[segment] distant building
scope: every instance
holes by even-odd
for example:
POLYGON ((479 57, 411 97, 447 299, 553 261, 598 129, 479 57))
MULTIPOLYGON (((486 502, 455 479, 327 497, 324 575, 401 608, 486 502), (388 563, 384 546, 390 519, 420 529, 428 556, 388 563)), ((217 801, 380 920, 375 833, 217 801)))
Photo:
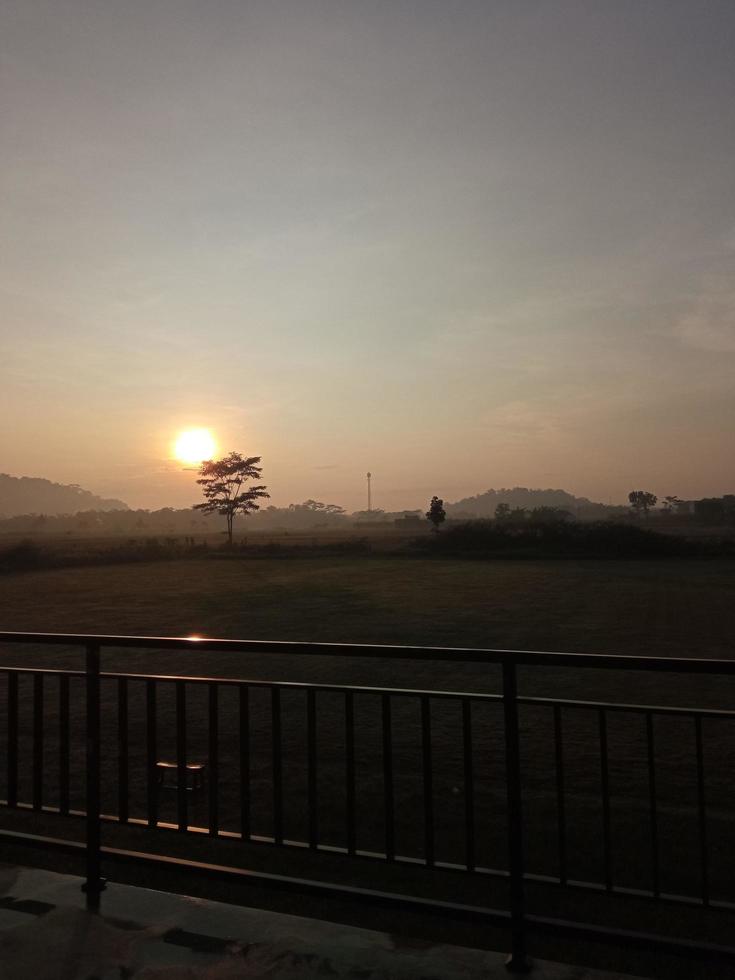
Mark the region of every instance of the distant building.
POLYGON ((706 524, 735 523, 735 494, 727 494, 718 498, 704 498, 694 502, 694 513, 699 520, 706 524))
POLYGON ((395 519, 393 523, 396 528, 406 529, 410 529, 412 530, 424 526, 426 520, 419 515, 413 514, 411 515, 405 515, 399 518, 395 519))

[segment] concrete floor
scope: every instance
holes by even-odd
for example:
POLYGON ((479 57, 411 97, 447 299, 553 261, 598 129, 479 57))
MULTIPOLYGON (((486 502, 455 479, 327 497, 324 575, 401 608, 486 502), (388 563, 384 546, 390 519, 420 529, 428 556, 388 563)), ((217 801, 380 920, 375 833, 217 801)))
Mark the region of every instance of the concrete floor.
MULTIPOLYGON (((213 980, 266 977, 275 980, 306 980, 313 977, 354 980, 508 980, 502 955, 455 946, 402 943, 385 933, 111 883, 103 896, 103 914, 99 917, 85 912, 80 878, 39 870, 0 865, 0 980, 213 980)), ((619 975, 536 960, 531 976, 536 980, 612 980, 619 975)))

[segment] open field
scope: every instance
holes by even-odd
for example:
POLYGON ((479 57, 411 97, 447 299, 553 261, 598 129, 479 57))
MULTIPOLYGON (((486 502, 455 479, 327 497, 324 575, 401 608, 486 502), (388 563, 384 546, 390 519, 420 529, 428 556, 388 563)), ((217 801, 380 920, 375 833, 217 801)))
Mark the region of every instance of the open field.
MULTIPOLYGON (((0 628, 14 630, 175 635, 488 647, 650 655, 731 657, 735 632, 735 567, 727 561, 548 562, 373 559, 209 559, 25 573, 0 577, 0 628)), ((498 670, 471 666, 301 659, 267 655, 229 656, 144 654, 132 651, 106 655, 104 667, 177 673, 485 691, 499 691, 498 670)), ((661 719, 656 722, 662 885, 668 891, 696 894, 699 888, 696 777, 692 719, 661 719)), ((649 823, 644 720, 639 715, 617 714, 608 721, 614 881, 632 887, 650 887, 649 823)), ((521 693, 732 708, 735 692, 732 680, 557 670, 521 671, 521 693)), ((570 876, 601 881, 600 759, 596 712, 586 710, 564 716, 570 876)), ((557 867, 552 714, 546 709, 527 706, 521 710, 528 859, 533 871, 554 875, 557 867)), ((735 735, 729 722, 704 724, 712 895, 731 897, 735 860, 731 774, 735 766, 735 735)), ((501 868, 505 859, 504 766, 499 707, 487 704, 474 712, 478 863, 501 868)), ((457 703, 432 702, 437 858, 461 862, 464 822, 460 714, 457 703)), ((400 854, 422 858, 419 705, 407 702, 394 708, 394 769, 396 784, 396 844, 400 854)), ((380 851, 384 837, 379 699, 365 694, 356 701, 358 772, 358 847, 380 851)), ((318 748, 321 840, 344 845, 344 707, 338 695, 319 697, 318 748)), ((298 841, 306 838, 305 709, 302 694, 283 695, 285 835, 298 841)), ((272 831, 271 715, 267 692, 252 690, 252 832, 268 836, 272 831)), ((239 828, 239 798, 236 778, 238 741, 235 693, 222 691, 220 716, 221 814, 224 829, 239 828)), ((131 814, 145 815, 145 718, 142 688, 131 685, 131 814)), ((189 688, 189 757, 206 757, 205 691, 189 688)), ((77 652, 5 649, 3 663, 79 666, 77 652)), ((73 707, 73 798, 82 803, 83 744, 82 696, 73 707)), ((175 713, 172 692, 160 692, 158 728, 161 755, 172 755, 175 713)), ((116 691, 104 684, 105 752, 116 767, 116 691)), ((30 681, 22 681, 21 746, 30 759, 32 737, 30 681)), ((266 856, 230 857, 218 850, 211 858, 273 865, 283 860, 268 849, 266 856)), ((47 751, 48 803, 56 799, 56 751, 47 751)), ((47 731, 56 732, 54 687, 50 683, 46 707, 47 731)), ((206 825, 206 800, 191 799, 191 821, 206 825)), ((484 901, 486 886, 462 881, 471 900, 484 901)), ((105 787, 105 808, 116 811, 115 778, 105 787)), ((4 727, 0 724, 0 787, 4 786, 4 727)), ((174 818, 175 800, 162 800, 162 818, 174 818)), ((30 798, 30 773, 23 771, 23 798, 30 798)), ((0 718, 5 714, 5 687, 0 688, 0 718)), ((283 867, 311 860, 299 855, 283 867)))
MULTIPOLYGON (((318 526, 302 529, 254 528, 243 525, 236 528, 233 538, 234 549, 261 548, 266 545, 276 545, 290 549, 298 547, 309 548, 343 544, 358 541, 365 542, 371 551, 390 552, 400 549, 413 539, 431 535, 431 528, 428 522, 407 528, 397 527, 391 522, 365 522, 332 527, 318 526)), ((226 542, 226 533, 219 529, 196 529, 177 531, 160 527, 156 529, 136 529, 134 533, 103 533, 95 529, 70 533, 50 533, 44 530, 0 531, 0 550, 16 545, 22 541, 29 541, 49 552, 83 555, 91 550, 102 552, 127 544, 140 546, 152 541, 168 544, 183 544, 187 541, 213 549, 222 548, 226 542)))
POLYGON ((6 629, 107 632, 155 635, 201 634, 226 637, 519 648, 616 653, 729 656, 735 633, 735 563, 724 561, 672 561, 598 562, 373 560, 369 559, 189 561, 72 569, 0 577, 0 624, 6 629))
MULTIPOLYGON (((178 529, 161 527, 114 533, 93 527, 69 532, 50 532, 46 529, 0 530, 0 571, 4 552, 20 545, 31 545, 39 554, 40 560, 36 568, 70 567, 88 564, 113 564, 143 560, 155 561, 194 557, 204 551, 212 553, 224 548, 227 535, 215 525, 211 528, 178 529)), ((240 523, 234 534, 234 549, 244 557, 285 557, 289 555, 304 557, 350 557, 399 555, 403 557, 424 557, 423 549, 434 537, 427 520, 412 526, 398 526, 391 522, 365 522, 287 530, 259 528, 240 523)), ((660 517, 649 522, 619 521, 612 525, 620 530, 622 540, 626 530, 652 531, 657 535, 672 536, 701 546, 726 548, 735 538, 735 527, 727 525, 703 525, 690 520, 660 517)), ((466 520, 448 520, 443 527, 445 533, 467 524, 466 520)), ((569 527, 590 528, 597 522, 573 522, 569 527)), ((609 557, 606 553, 591 551, 584 558, 609 557)), ((558 555, 542 552, 534 555, 538 561, 558 555)), ((661 550, 658 555, 665 561, 671 556, 661 550)), ((510 556, 501 552, 492 556, 502 559, 510 556)))

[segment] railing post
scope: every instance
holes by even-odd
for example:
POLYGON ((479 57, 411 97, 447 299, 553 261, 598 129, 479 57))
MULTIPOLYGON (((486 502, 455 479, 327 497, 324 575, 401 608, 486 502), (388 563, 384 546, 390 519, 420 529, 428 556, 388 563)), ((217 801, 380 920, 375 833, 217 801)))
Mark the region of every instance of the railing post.
POLYGON ((530 971, 531 965, 526 953, 524 910, 524 881, 522 805, 519 730, 516 664, 507 655, 502 664, 507 803, 511 926, 511 952, 506 961, 506 968, 513 973, 526 973, 530 971))
POLYGON ((101 826, 100 811, 101 807, 100 792, 101 766, 100 725, 100 650, 97 644, 89 644, 86 648, 86 880, 82 888, 86 895, 87 910, 91 912, 99 912, 100 894, 105 889, 105 882, 101 875, 101 826))

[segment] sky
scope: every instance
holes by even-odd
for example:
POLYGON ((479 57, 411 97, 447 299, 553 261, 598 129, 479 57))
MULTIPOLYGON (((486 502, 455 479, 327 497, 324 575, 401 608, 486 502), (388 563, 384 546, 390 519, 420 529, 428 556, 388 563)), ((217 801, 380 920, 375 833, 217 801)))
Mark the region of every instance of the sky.
POLYGON ((223 0, 3 0, 0 26, 0 471, 75 483, 140 507, 187 506, 198 499, 193 473, 171 459, 171 443, 182 428, 208 426, 222 450, 263 456, 263 477, 277 506, 314 498, 356 509, 365 505, 365 472, 373 472, 373 505, 389 510, 422 506, 434 492, 450 501, 499 486, 559 487, 601 501, 621 502, 634 487, 689 498, 735 491, 735 4, 730 0, 223 0))

